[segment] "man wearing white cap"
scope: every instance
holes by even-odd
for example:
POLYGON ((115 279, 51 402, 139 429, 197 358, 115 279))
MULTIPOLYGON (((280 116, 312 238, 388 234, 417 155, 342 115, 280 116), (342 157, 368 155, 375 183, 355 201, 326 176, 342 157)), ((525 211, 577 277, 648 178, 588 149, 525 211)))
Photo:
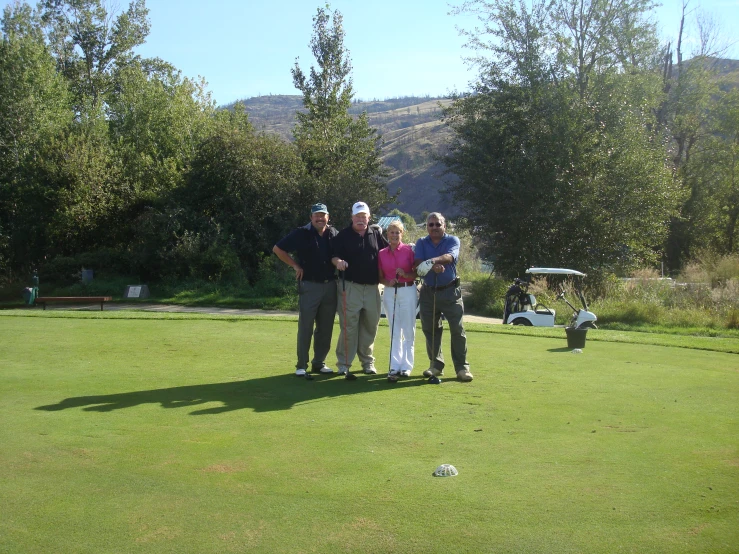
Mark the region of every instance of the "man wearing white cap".
POLYGON ((359 359, 365 374, 376 374, 374 363, 373 349, 381 312, 381 299, 379 289, 379 274, 378 265, 379 251, 390 244, 383 238, 381 227, 370 224, 370 209, 365 202, 356 202, 352 208, 352 224, 341 231, 332 242, 332 263, 342 274, 338 287, 340 299, 339 313, 341 331, 336 349, 338 372, 351 377, 349 370, 356 354, 359 359))

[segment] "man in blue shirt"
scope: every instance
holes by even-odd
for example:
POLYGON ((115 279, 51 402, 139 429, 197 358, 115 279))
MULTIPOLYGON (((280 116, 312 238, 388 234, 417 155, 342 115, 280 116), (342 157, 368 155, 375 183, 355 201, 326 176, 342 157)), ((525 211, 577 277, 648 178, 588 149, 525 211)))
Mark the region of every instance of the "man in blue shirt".
POLYGON ((431 367, 422 373, 427 377, 441 377, 445 365, 441 347, 441 342, 443 327, 441 320, 442 313, 449 324, 451 335, 451 354, 457 378, 462 381, 472 381, 473 377, 469 370, 467 359, 467 343, 463 323, 464 309, 459 278, 456 269, 460 246, 460 240, 455 236, 446 234, 446 224, 444 216, 436 211, 427 216, 427 235, 416 242, 414 267, 418 268, 424 261, 426 267, 431 266, 423 278, 423 284, 420 295, 420 316, 431 367))
POLYGON ((312 335, 314 347, 314 356, 311 362, 311 371, 330 374, 334 371, 325 365, 325 360, 330 348, 337 305, 337 294, 335 270, 331 262, 331 242, 339 231, 329 225, 329 214, 325 204, 319 203, 312 206, 310 223, 293 231, 277 243, 272 249, 278 258, 295 270, 299 293, 299 325, 297 339, 297 354, 296 375, 300 377, 306 376, 312 335), (289 252, 296 252, 296 259, 290 256, 289 252))

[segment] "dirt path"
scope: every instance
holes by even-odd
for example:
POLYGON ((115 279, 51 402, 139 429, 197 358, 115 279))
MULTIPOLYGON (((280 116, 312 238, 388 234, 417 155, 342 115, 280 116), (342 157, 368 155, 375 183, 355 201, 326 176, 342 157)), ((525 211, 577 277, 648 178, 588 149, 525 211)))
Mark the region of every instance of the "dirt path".
MULTIPOLYGON (((210 307, 193 307, 165 304, 141 303, 111 303, 105 303, 105 311, 111 311, 134 310, 152 312, 197 313, 221 315, 243 315, 278 316, 290 315, 297 316, 297 312, 273 310, 243 309, 210 307)), ((99 310, 99 304, 83 305, 48 304, 47 310, 99 310)), ((501 319, 492 318, 470 315, 465 315, 464 321, 468 322, 494 324, 503 324, 501 319)))

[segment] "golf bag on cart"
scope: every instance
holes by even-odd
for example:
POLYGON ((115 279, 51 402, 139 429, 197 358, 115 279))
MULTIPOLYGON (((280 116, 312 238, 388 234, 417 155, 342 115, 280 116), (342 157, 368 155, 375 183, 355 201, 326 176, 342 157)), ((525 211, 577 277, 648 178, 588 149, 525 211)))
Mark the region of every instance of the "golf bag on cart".
POLYGON ((506 293, 503 321, 504 325, 510 322, 508 320, 511 314, 526 311, 528 306, 532 305, 531 297, 528 293, 528 282, 515 278, 513 283, 506 293))

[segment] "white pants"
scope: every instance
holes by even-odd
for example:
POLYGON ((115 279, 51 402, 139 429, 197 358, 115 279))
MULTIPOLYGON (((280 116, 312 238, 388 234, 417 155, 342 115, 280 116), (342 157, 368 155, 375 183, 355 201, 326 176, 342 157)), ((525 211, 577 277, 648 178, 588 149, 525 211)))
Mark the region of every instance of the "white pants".
POLYGON ((415 286, 397 287, 397 298, 394 287, 385 287, 383 294, 383 301, 391 336, 392 346, 390 360, 390 369, 400 371, 412 371, 414 363, 414 346, 416 326, 416 315, 418 292, 415 286))

